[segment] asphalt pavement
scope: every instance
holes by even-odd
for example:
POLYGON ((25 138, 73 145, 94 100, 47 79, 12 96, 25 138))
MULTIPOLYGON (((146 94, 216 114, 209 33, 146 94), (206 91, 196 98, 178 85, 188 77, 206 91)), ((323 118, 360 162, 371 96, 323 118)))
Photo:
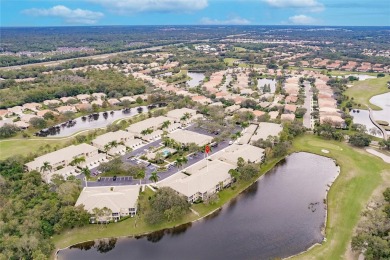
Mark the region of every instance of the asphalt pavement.
MULTIPOLYGON (((153 171, 157 170, 158 165, 148 164, 150 163, 139 159, 139 157, 143 155, 147 152, 150 147, 157 147, 162 146, 161 139, 159 139, 150 143, 149 143, 122 156, 121 155, 122 162, 128 164, 137 165, 142 164, 146 166, 145 178, 142 180, 135 179, 131 176, 117 176, 115 182, 112 177, 101 177, 100 181, 88 181, 87 186, 91 187, 98 186, 116 186, 125 185, 148 184, 153 182, 148 179, 153 171)), ((200 161, 205 159, 205 155, 201 151, 187 156, 188 162, 179 169, 172 163, 167 166, 167 170, 158 172, 159 177, 159 181, 165 179, 181 170, 186 168, 200 161)), ((218 143, 217 147, 212 147, 209 156, 218 152, 224 149, 229 146, 229 140, 218 143)), ((185 129, 210 136, 217 136, 204 129, 198 128, 194 125, 191 125, 185 129)), ((97 168, 91 169, 91 173, 95 175, 97 170, 97 168)), ((84 179, 84 175, 79 175, 77 178, 84 179)), ((85 181, 83 183, 84 187, 86 185, 85 181)))
POLYGON ((303 125, 307 128, 311 129, 312 127, 311 121, 312 105, 312 98, 313 94, 311 90, 310 91, 311 87, 310 83, 306 82, 304 83, 305 91, 305 96, 304 103, 303 107, 307 110, 303 117, 303 125))

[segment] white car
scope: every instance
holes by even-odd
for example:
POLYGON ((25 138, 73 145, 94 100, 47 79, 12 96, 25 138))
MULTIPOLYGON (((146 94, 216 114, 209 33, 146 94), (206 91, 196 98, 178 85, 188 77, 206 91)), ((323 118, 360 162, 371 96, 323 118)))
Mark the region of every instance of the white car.
POLYGON ((229 141, 229 145, 232 145, 233 143, 233 141, 229 141))

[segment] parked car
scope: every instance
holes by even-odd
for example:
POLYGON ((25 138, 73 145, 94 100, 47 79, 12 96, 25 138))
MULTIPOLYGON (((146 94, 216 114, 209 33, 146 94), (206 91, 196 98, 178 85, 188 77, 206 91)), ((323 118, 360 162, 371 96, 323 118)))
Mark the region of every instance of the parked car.
POLYGON ((233 141, 229 141, 229 145, 232 145, 233 143, 233 141))
POLYGON ((97 179, 97 181, 101 181, 101 177, 99 176, 97 179))
POLYGON ((116 175, 114 176, 113 177, 113 181, 116 181, 117 177, 116 175))

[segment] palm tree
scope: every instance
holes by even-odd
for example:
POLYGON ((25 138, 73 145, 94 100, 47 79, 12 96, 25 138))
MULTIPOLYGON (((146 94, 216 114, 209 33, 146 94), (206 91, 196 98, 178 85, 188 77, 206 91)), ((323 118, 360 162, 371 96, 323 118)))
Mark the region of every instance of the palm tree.
POLYGON ((163 139, 163 142, 164 146, 169 147, 171 145, 172 141, 170 138, 167 137, 163 139))
POLYGON ((186 164, 188 161, 187 157, 185 156, 184 155, 181 159, 183 164, 186 164))
POLYGON ((237 160, 237 165, 238 167, 242 167, 245 166, 245 160, 241 157, 240 156, 237 160))
POLYGON ((179 172, 179 168, 183 165, 182 158, 178 157, 180 158, 178 158, 175 160, 176 166, 178 169, 179 172))
POLYGON ((111 145, 108 144, 104 145, 104 152, 106 152, 106 153, 110 150, 110 146, 111 145))
POLYGON ((108 143, 110 147, 117 147, 118 146, 118 142, 115 140, 112 141, 108 143))
POLYGON ((241 175, 240 172, 235 169, 230 169, 228 173, 229 173, 232 179, 238 180, 238 179, 240 176, 241 175))
POLYGON ((41 167, 40 170, 41 173, 45 173, 47 171, 51 171, 52 169, 52 167, 49 162, 45 161, 41 167))
POLYGON ((171 121, 167 120, 168 121, 164 121, 161 128, 164 129, 164 128, 168 128, 168 127, 171 123, 171 121))
POLYGON ((146 178, 145 177, 145 171, 144 169, 140 169, 136 174, 136 178, 140 180, 140 186, 141 184, 142 179, 146 178))
POLYGON ((160 176, 158 175, 156 171, 154 171, 151 173, 151 177, 150 175, 149 180, 154 182, 155 183, 159 180, 160 176))
POLYGON ((77 166, 81 164, 81 163, 86 161, 85 157, 81 156, 82 157, 77 157, 73 159, 70 163, 70 165, 75 166, 77 166))
POLYGON ((90 177, 91 172, 89 168, 87 167, 85 167, 81 169, 81 173, 84 174, 87 179, 90 177))

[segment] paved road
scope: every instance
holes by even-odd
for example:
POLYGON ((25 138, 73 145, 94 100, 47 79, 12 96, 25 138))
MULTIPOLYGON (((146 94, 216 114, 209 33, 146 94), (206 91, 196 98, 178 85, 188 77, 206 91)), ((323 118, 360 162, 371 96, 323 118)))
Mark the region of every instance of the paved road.
POLYGON ((304 116, 303 119, 303 125, 307 128, 312 129, 312 121, 311 117, 312 109, 312 98, 313 94, 311 90, 310 92, 311 87, 309 82, 305 82, 304 84, 305 88, 305 98, 303 107, 307 109, 307 111, 304 116))
MULTIPOLYGON (((145 179, 142 180, 134 179, 130 176, 118 176, 115 182, 112 177, 101 177, 101 181, 88 181, 87 186, 113 186, 128 185, 145 184, 152 183, 149 179, 152 172, 156 170, 157 166, 151 165, 146 167, 145 179)), ((188 162, 179 169, 172 163, 168 165, 168 170, 157 173, 160 177, 160 181, 178 172, 179 170, 184 169, 204 159, 204 154, 200 152, 187 156, 188 162)), ((156 147, 161 146, 161 139, 160 139, 153 142, 149 143, 144 146, 134 150, 121 157, 123 162, 129 164, 137 165, 137 161, 143 161, 138 159, 138 157, 142 156, 151 146, 156 147), (137 157, 137 160, 131 160, 131 157, 137 157)), ((209 155, 210 156, 224 149, 229 146, 229 140, 219 143, 217 147, 213 147, 209 155)), ((203 129, 198 128, 193 125, 186 128, 188 130, 204 134, 211 136, 216 136, 203 129)), ((97 167, 91 170, 91 173, 95 173, 97 171, 97 167)), ((84 176, 80 175, 77 177, 84 180, 84 176)), ((147 162, 141 162, 146 166, 147 162)), ((86 182, 83 182, 84 187, 86 182)))

